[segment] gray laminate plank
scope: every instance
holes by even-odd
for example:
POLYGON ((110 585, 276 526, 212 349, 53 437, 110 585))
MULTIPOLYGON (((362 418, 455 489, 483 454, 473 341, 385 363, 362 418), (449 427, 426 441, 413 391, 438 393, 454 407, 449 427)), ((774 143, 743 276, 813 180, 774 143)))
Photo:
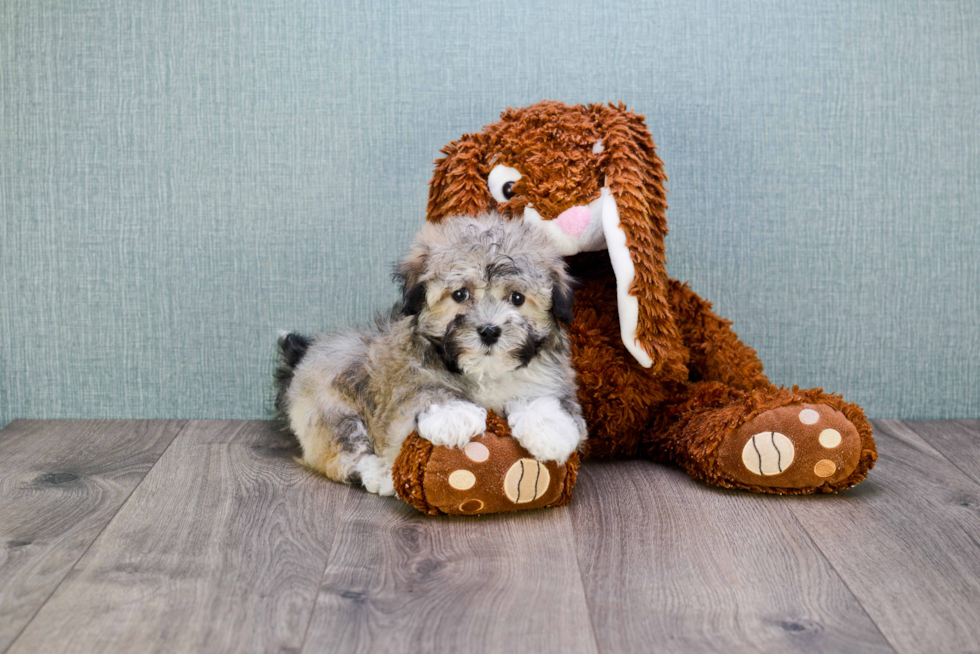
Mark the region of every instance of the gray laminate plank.
POLYGON ((483 517, 433 517, 423 515, 396 499, 381 499, 352 489, 316 605, 303 652, 503 652, 568 653, 597 651, 575 557, 568 508, 551 509, 483 517))
POLYGON ((952 464, 911 429, 898 421, 875 421, 879 459, 866 482, 842 494, 840 502, 828 503, 816 498, 800 498, 787 504, 896 650, 900 652, 976 652, 980 646, 980 486, 952 464))
POLYGON ((933 420, 931 421, 902 421, 906 426, 910 428, 954 465, 980 484, 980 421, 972 420, 933 420))
MULTIPOLYGON (((785 498, 721 490, 696 482, 677 469, 641 461, 584 464, 571 508, 579 559, 595 632, 602 652, 726 652, 892 652, 890 646, 789 511, 785 498)), ((835 498, 827 498, 824 510, 832 510, 835 498)))
POLYGON ((13 646, 10 652, 261 652, 299 650, 347 488, 315 476, 294 463, 292 444, 267 422, 190 422, 13 646))
POLYGON ((138 485, 184 424, 176 421, 16 421, 0 431, 0 652, 4 651, 30 621, 138 485))

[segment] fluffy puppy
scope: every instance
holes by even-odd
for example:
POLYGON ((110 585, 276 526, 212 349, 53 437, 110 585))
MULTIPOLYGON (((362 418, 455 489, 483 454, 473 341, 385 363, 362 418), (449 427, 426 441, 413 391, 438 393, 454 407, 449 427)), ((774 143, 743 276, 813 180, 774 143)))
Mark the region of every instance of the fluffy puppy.
POLYGON ((519 223, 490 214, 425 224, 395 275, 402 285, 403 300, 371 327, 309 339, 286 333, 279 341, 283 363, 278 372, 277 409, 301 442, 304 464, 338 482, 358 481, 369 491, 383 495, 394 494, 391 469, 404 441, 414 430, 435 445, 460 448, 485 430, 489 408, 507 417, 514 437, 538 460, 564 463, 586 438, 586 428, 578 401, 567 336, 561 324, 571 321, 571 286, 562 257, 544 236, 519 223))

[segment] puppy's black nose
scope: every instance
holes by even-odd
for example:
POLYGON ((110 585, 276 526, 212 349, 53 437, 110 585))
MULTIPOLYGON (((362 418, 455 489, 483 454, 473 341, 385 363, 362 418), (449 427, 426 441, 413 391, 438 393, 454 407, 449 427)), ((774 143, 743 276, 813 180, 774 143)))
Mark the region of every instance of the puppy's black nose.
POLYGON ((499 339, 502 329, 498 326, 487 324, 478 328, 477 332, 485 345, 492 345, 499 339))

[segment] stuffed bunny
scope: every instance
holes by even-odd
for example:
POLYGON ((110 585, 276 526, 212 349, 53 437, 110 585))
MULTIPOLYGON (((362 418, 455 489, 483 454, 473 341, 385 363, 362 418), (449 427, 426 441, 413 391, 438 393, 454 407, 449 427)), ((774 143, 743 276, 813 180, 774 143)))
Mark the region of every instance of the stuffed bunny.
MULTIPOLYGON (((863 481, 877 457, 872 429, 860 407, 819 389, 780 388, 770 384, 754 351, 739 341, 729 322, 713 313, 710 304, 685 285, 666 276, 666 176, 643 118, 620 105, 569 105, 549 101, 503 112, 500 121, 446 145, 431 182, 426 219, 436 222, 493 210, 540 230, 560 249, 578 283, 570 332, 579 398, 590 433, 580 453, 584 458, 640 457, 679 465, 692 476, 715 485, 766 493, 795 494, 838 491, 863 481)), ((394 472, 395 492, 418 508, 431 513, 482 513, 560 505, 570 500, 578 460, 575 456, 563 466, 536 461, 509 437, 506 419, 492 415, 488 423, 486 458, 473 462, 462 451, 433 447, 415 436, 406 442, 394 472), (513 501, 513 480, 534 466, 548 467, 549 485, 521 503, 513 501), (478 483, 466 489, 454 488, 448 481, 458 468, 471 471, 478 483)))

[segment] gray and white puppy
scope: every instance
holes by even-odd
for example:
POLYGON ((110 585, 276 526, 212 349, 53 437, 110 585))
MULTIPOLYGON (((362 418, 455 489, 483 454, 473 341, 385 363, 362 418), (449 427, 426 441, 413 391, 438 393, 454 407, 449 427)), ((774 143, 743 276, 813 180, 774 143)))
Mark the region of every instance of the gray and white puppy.
POLYGON ((537 460, 564 463, 586 438, 586 428, 577 399, 568 338, 560 323, 571 321, 572 291, 563 259, 544 236, 516 222, 493 214, 476 217, 456 217, 425 225, 395 273, 403 287, 403 299, 388 316, 379 317, 372 329, 346 331, 309 340, 292 333, 279 338, 284 363, 277 374, 280 386, 276 405, 302 446, 304 464, 332 479, 340 482, 360 481, 367 490, 383 495, 394 494, 391 470, 404 440, 415 430, 435 445, 460 448, 485 430, 488 408, 506 416, 514 436, 537 460))

